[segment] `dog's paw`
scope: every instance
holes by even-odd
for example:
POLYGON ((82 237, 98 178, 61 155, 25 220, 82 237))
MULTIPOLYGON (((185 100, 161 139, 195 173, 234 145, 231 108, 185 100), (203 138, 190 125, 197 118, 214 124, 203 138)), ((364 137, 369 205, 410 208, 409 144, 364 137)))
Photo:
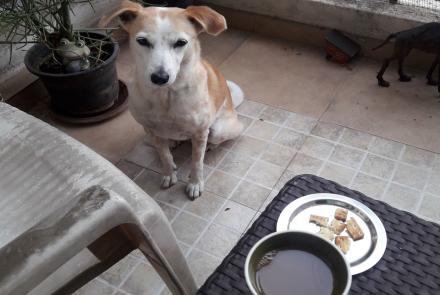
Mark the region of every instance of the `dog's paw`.
POLYGON ((165 189, 170 187, 177 183, 177 175, 174 171, 171 175, 167 175, 162 177, 161 187, 165 189))
POLYGON ((379 86, 384 87, 389 87, 390 85, 390 83, 384 80, 379 80, 378 83, 379 86))
POLYGON ((403 82, 407 82, 411 81, 411 77, 406 75, 402 75, 399 77, 399 81, 403 82))
POLYGON ((201 196, 203 189, 204 185, 202 180, 201 182, 195 183, 188 183, 188 185, 186 187, 186 192, 188 196, 191 200, 193 200, 201 196))

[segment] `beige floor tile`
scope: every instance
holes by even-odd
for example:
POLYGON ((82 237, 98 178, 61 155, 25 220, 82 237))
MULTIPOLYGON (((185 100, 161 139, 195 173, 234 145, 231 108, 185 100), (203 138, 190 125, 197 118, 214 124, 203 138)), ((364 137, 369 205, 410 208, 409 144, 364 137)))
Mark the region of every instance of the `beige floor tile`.
POLYGON ((218 169, 238 177, 243 177, 247 172, 251 166, 254 162, 255 161, 251 158, 243 154, 233 153, 235 152, 229 152, 219 165, 218 169))
POLYGON ((283 125, 289 116, 289 112, 286 111, 278 108, 271 107, 269 106, 264 110, 260 116, 261 119, 268 122, 274 123, 279 125, 283 125))
POLYGON ((277 165, 281 167, 285 167, 288 165, 295 154, 296 153, 295 149, 293 149, 288 147, 273 143, 270 143, 267 148, 261 157, 261 159, 267 162, 277 165))
MULTIPOLYGON (((179 180, 184 182, 187 183, 190 181, 191 168, 192 164, 190 159, 189 158, 186 162, 179 166, 178 167, 177 176, 179 180)), ((203 170, 204 178, 205 181, 212 171, 214 169, 204 164, 203 170)))
POLYGON ((277 143, 296 150, 299 150, 303 144, 306 138, 306 135, 297 132, 289 129, 283 128, 282 128, 273 140, 273 141, 278 142, 277 143))
POLYGON ((310 137, 307 137, 301 149, 301 152, 310 156, 317 158, 326 160, 330 155, 332 152, 334 148, 335 144, 329 142, 325 140, 319 138, 308 136, 310 137))
POLYGON ((245 134, 248 135, 266 140, 271 140, 275 135, 279 129, 280 127, 277 126, 270 123, 258 120, 257 120, 253 122, 253 124, 246 130, 245 134))
POLYGON ((311 117, 305 116, 295 113, 290 113, 288 118, 285 124, 285 127, 291 128, 304 133, 309 134, 317 124, 317 120, 311 117))
POLYGON ((202 57, 209 61, 212 65, 218 66, 226 60, 247 38, 249 34, 247 32, 231 29, 229 29, 217 36, 213 36, 206 34, 201 34, 199 37, 201 43, 202 53, 202 57))
POLYGON ((254 165, 250 170, 246 178, 247 179, 253 182, 260 184, 269 188, 271 188, 275 185, 282 173, 284 169, 282 167, 271 164, 264 161, 257 161, 254 165))
POLYGON ((405 151, 402 157, 402 161, 422 168, 431 168, 434 163, 436 157, 435 153, 420 149, 410 146, 406 146, 405 151))
POLYGON ((285 170, 276 184, 273 188, 273 189, 278 191, 282 189, 286 183, 296 176, 299 175, 297 172, 289 170, 285 170))
POLYGON ((426 191, 435 195, 440 195, 440 173, 436 172, 435 173, 431 173, 433 174, 429 177, 427 188, 426 186, 426 191))
POLYGON ((325 163, 323 170, 321 171, 320 176, 327 179, 332 180, 344 186, 348 186, 350 183, 355 173, 355 170, 329 163, 325 163))
POLYGON ((383 138, 376 137, 373 141, 369 148, 369 151, 379 155, 387 157, 393 159, 398 159, 404 146, 403 144, 383 138))
POLYGON ((369 145, 373 138, 373 136, 367 133, 347 128, 346 127, 340 140, 341 143, 355 147, 360 149, 367 150, 369 145))
POLYGON ((317 118, 323 113, 336 93, 338 86, 350 72, 343 68, 327 62, 322 56, 321 50, 284 41, 257 36, 252 36, 222 64, 221 69, 229 79, 233 80, 243 88, 246 95, 254 100, 287 110, 317 118), (302 55, 297 55, 298 50, 302 51, 302 55))
POLYGON ((233 201, 229 200, 224 206, 221 210, 218 216, 214 219, 214 223, 216 223, 230 228, 240 233, 244 231, 246 227, 253 217, 257 211, 250 208, 233 201))
POLYGON ((131 255, 129 255, 114 265, 109 269, 107 271, 100 275, 100 278, 106 281, 110 284, 114 286, 119 286, 120 284, 125 278, 128 274, 136 265, 139 261, 140 260, 131 255))
POLYGON ((257 139, 246 136, 242 136, 236 140, 236 142, 232 149, 234 151, 238 153, 241 153, 251 157, 257 157, 261 155, 265 149, 268 143, 262 140, 257 139))
POLYGON ((224 149, 219 147, 212 150, 208 150, 205 155, 204 162, 207 165, 213 168, 217 166, 227 153, 227 150, 224 149))
POLYGON ((366 173, 379 177, 387 179, 389 179, 392 175, 393 170, 395 165, 396 165, 394 161, 384 158, 372 154, 368 154, 363 163, 360 170, 366 173))
POLYGON ((210 176, 207 180, 205 184, 205 190, 212 192, 222 197, 227 198, 239 182, 239 178, 229 175, 217 170, 215 170, 210 176))
POLYGON ((211 224, 208 228, 197 244, 195 246, 196 248, 218 257, 225 257, 240 238, 240 233, 237 232, 225 227, 215 224, 211 224))
POLYGON ((152 197, 154 197, 160 190, 161 192, 160 184, 161 186, 162 177, 161 175, 155 172, 148 169, 145 169, 140 175, 135 178, 135 183, 141 187, 144 191, 152 197))
POLYGON ((359 191, 364 194, 368 196, 376 199, 380 199, 385 189, 387 183, 384 180, 361 173, 359 173, 355 178, 352 185, 351 186, 352 189, 359 191))
POLYGON ((162 202, 158 202, 159 205, 168 219, 171 221, 178 213, 178 209, 175 208, 167 204, 162 202))
POLYGON ((246 181, 242 181, 232 196, 231 200, 244 205, 255 210, 258 210, 267 197, 270 192, 270 190, 266 188, 257 185, 246 181))
POLYGON ((397 185, 398 184, 391 184, 387 191, 386 191, 384 195, 383 200, 393 206, 402 210, 411 212, 415 212, 418 203, 421 197, 421 193, 411 189, 397 185))
POLYGON ((428 174, 426 170, 414 167, 409 165, 403 164, 399 164, 394 175, 393 180, 395 182, 412 187, 419 190, 422 190, 424 186, 428 179, 428 174))
POLYGON ((440 197, 435 196, 430 194, 426 194, 423 199, 419 213, 420 214, 438 222, 440 222, 440 209, 439 211, 440 205, 440 197))
POLYGON ((334 102, 323 116, 322 120, 336 123, 348 127, 398 141, 431 151, 440 152, 440 137, 431 135, 437 134, 440 123, 440 105, 438 101, 438 94, 436 88, 427 86, 425 82, 425 72, 418 72, 408 68, 408 72, 413 72, 418 76, 409 83, 397 82, 395 68, 390 67, 386 75, 392 84, 390 88, 382 88, 377 86, 376 74, 380 66, 378 63, 363 60, 356 64, 356 69, 341 86, 334 102))
POLYGON ((112 294, 115 289, 114 289, 110 286, 109 285, 99 281, 99 280, 94 279, 72 294, 77 295, 105 295, 112 294))
MULTIPOLYGON (((155 158, 147 167, 151 170, 152 170, 161 174, 163 173, 163 165, 158 155, 157 154, 155 158)), ((181 168, 184 164, 189 158, 181 156, 181 155, 173 153, 173 160, 177 167, 177 168, 181 168)))
POLYGON ((186 204, 191 202, 187 196, 185 192, 186 184, 181 182, 178 182, 173 186, 167 189, 160 189, 160 191, 153 197, 158 201, 173 205, 174 207, 181 208, 186 204))
POLYGON ((332 141, 338 141, 338 140, 341 136, 344 128, 342 126, 330 123, 324 122, 318 122, 316 126, 314 128, 311 133, 314 135, 331 140, 332 141))
POLYGON ((196 249, 193 249, 187 258, 190 269, 195 279, 199 288, 209 276, 221 262, 221 259, 207 254, 196 249))
POLYGON ((322 160, 306 155, 302 153, 297 153, 296 155, 290 164, 288 168, 288 169, 298 175, 301 174, 318 174, 318 173, 324 162, 322 160))
POLYGON ((262 112, 267 106, 258 102, 253 101, 247 96, 248 100, 247 98, 237 109, 238 113, 244 115, 259 118, 262 112))
POLYGON ((126 282, 122 285, 121 289, 125 291, 134 295, 151 294, 157 294, 160 290, 163 284, 161 279, 157 273, 152 266, 144 263, 140 263, 130 275, 126 282))
POLYGON ((432 168, 433 172, 440 174, 440 154, 437 154, 434 161, 433 162, 432 168))
POLYGON ((204 220, 193 215, 189 214, 185 212, 183 212, 173 221, 172 226, 178 240, 183 242, 189 245, 191 245, 198 239, 202 232, 208 224, 208 222, 204 220))
POLYGON ((365 155, 365 152, 361 152, 361 151, 344 146, 341 145, 337 145, 329 159, 330 161, 347 166, 351 168, 356 169, 358 168, 365 155))
POLYGON ((247 129, 252 123, 255 119, 248 117, 244 115, 238 114, 238 120, 242 123, 243 127, 243 131, 244 133, 247 129))
POLYGON ((202 196, 193 201, 187 203, 184 210, 192 213, 205 219, 209 220, 213 218, 226 201, 225 199, 214 194, 209 192, 204 191, 202 196))
POLYGON ((127 155, 124 156, 125 160, 136 164, 143 167, 148 168, 155 160, 159 160, 158 154, 154 148, 148 145, 146 145, 144 141, 142 141, 136 145, 127 155))
POLYGON ((115 166, 119 169, 126 175, 131 179, 135 178, 143 169, 142 167, 127 161, 123 160, 120 160, 115 166))

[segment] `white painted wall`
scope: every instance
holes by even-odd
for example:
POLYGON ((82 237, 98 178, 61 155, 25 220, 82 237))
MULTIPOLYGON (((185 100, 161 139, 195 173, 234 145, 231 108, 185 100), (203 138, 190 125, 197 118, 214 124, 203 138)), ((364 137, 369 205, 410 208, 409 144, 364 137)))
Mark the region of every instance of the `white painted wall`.
MULTIPOLYGON (((14 48, 11 62, 9 62, 10 58, 9 51, 9 46, 4 45, 0 45, 0 94, 7 99, 14 95, 34 81, 35 81, 36 77, 29 73, 26 69, 23 63, 24 56, 26 52, 24 48, 20 50, 17 49, 18 45, 14 48)), ((85 28, 95 26, 101 17, 103 15, 115 9, 122 0, 93 0, 93 4, 94 10, 86 3, 79 4, 74 7, 74 12, 72 15, 72 21, 75 28, 85 28)))

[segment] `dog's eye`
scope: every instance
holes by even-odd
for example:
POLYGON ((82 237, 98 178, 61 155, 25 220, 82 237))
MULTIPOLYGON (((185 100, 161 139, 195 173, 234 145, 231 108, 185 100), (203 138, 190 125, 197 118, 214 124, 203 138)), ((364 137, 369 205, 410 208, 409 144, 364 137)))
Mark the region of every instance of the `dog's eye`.
POLYGON ((136 37, 136 41, 142 46, 145 46, 151 48, 152 46, 152 44, 148 41, 149 40, 143 37, 138 37, 137 39, 136 37))
POLYGON ((185 46, 188 42, 187 40, 183 39, 179 39, 179 40, 175 42, 174 47, 175 48, 181 47, 185 46))

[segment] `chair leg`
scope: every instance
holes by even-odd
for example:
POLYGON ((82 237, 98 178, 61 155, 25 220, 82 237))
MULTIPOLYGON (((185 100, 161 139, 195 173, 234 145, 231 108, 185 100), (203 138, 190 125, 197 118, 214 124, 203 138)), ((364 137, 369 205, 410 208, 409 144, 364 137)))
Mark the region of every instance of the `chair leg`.
MULTIPOLYGON (((185 258, 178 245, 174 234, 165 216, 156 219, 154 228, 149 227, 148 231, 141 226, 135 229, 136 225, 126 225, 125 227, 132 237, 130 238, 136 241, 140 250, 150 262, 172 293, 176 295, 192 295, 196 293, 197 287, 194 279, 185 258)), ((143 223, 152 225, 152 219, 143 223)), ((161 216, 164 213, 160 212, 161 216)))

